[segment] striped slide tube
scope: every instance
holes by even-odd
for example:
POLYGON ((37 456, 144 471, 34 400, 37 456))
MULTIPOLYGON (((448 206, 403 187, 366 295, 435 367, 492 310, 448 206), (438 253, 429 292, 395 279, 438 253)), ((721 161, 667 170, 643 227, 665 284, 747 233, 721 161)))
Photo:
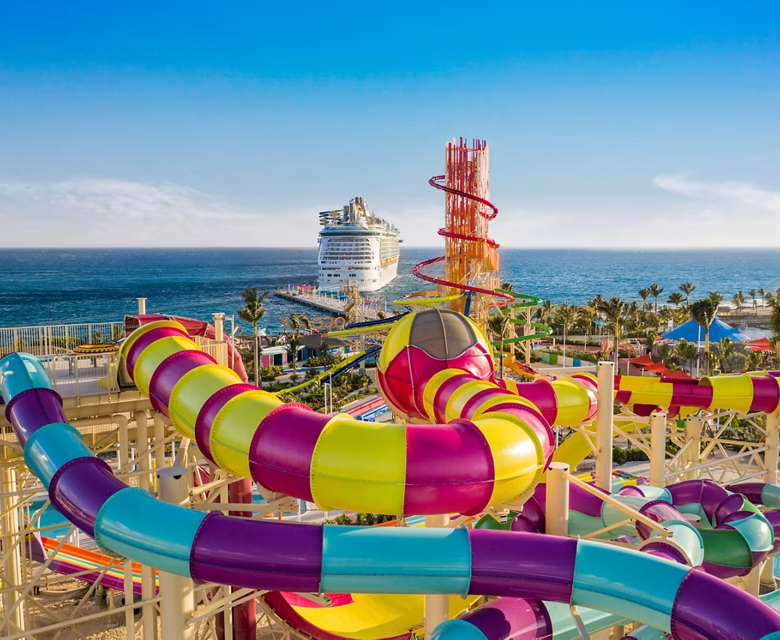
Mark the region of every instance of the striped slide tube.
POLYGON ((299 403, 284 403, 273 395, 238 380, 232 371, 213 362, 173 321, 147 324, 129 336, 120 353, 128 372, 141 392, 149 396, 154 408, 167 415, 181 434, 195 441, 200 451, 216 464, 234 475, 251 478, 268 489, 311 501, 326 510, 336 508, 392 514, 480 513, 489 505, 516 499, 533 491, 553 450, 553 437, 548 423, 535 407, 493 384, 494 395, 484 394, 483 381, 459 375, 455 385, 448 376, 435 377, 427 386, 438 397, 446 397, 445 424, 378 424, 359 421, 346 414, 322 415, 299 403))
POLYGON ((101 547, 139 562, 203 582, 213 582, 257 589, 309 592, 420 593, 492 595, 556 601, 607 611, 668 631, 683 639, 728 637, 737 640, 775 640, 780 637, 780 614, 737 588, 704 573, 634 551, 576 539, 496 531, 457 529, 370 529, 271 522, 196 512, 160 501, 142 489, 128 487, 114 477, 106 463, 92 455, 75 429, 67 424, 59 395, 53 391, 40 363, 28 354, 13 354, 0 360, 0 391, 7 405, 6 412, 24 449, 25 461, 47 487, 52 504, 74 524, 95 538, 101 547))
POLYGON ((699 380, 685 380, 651 377, 615 376, 616 401, 624 404, 666 408, 719 409, 735 410, 741 413, 758 412, 772 413, 780 409, 780 372, 773 371, 703 377, 699 380))
MULTIPOLYGON (((744 483, 731 486, 729 491, 708 480, 689 480, 660 489, 644 484, 622 487, 613 497, 672 530, 674 534, 671 539, 661 540, 643 523, 635 523, 615 529, 604 535, 610 540, 624 536, 637 536, 643 540, 640 549, 693 566, 700 565, 709 573, 722 578, 746 575, 771 553, 776 553, 780 545, 774 539, 780 532, 780 512, 760 513, 754 502, 772 508, 780 507, 780 486, 762 483, 744 483), (703 523, 698 530, 687 521, 688 515, 699 516, 703 523)), ((570 485, 570 534, 585 536, 625 520, 624 513, 575 485, 570 485)), ((541 484, 530 499, 524 504, 522 512, 513 515, 507 525, 498 526, 490 516, 483 517, 475 526, 479 528, 501 528, 514 531, 545 532, 546 488, 541 484)))

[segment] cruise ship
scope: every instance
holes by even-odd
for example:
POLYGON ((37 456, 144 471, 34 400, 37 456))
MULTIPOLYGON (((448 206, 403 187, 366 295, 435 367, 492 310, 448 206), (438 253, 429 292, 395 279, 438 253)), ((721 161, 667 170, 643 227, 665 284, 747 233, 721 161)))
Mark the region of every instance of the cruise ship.
POLYGON ((363 197, 355 197, 342 209, 318 213, 322 228, 319 235, 319 289, 324 290, 338 290, 349 283, 356 283, 359 292, 376 291, 392 281, 397 275, 400 247, 399 230, 388 222, 371 214, 363 197))

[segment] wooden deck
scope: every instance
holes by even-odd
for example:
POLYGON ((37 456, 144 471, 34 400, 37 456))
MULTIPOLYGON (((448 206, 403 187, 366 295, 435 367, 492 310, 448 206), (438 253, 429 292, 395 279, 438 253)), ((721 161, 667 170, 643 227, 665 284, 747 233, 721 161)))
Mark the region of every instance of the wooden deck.
MULTIPOLYGON (((326 312, 328 315, 345 317, 347 316, 346 307, 348 300, 344 300, 332 297, 315 292, 298 292, 282 289, 275 291, 276 296, 326 312)), ((377 309, 364 304, 360 314, 364 320, 371 320, 378 319, 377 309)))

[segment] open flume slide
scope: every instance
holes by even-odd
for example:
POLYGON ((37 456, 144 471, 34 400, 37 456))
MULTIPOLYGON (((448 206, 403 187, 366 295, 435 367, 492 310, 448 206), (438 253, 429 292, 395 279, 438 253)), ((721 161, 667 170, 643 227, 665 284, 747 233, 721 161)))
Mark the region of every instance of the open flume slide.
MULTIPOLYGON (((195 512, 155 500, 147 491, 128 487, 115 478, 107 464, 91 455, 77 431, 67 424, 59 400, 35 357, 14 353, 0 361, 0 391, 8 404, 6 412, 24 449, 26 462, 47 488, 53 505, 106 549, 166 571, 206 581, 260 589, 306 592, 438 593, 505 596, 556 601, 607 611, 672 632, 678 638, 780 639, 780 615, 747 593, 702 572, 650 555, 593 542, 535 534, 460 529, 356 528, 271 522, 195 512)), ((486 339, 468 319, 450 312, 433 311, 407 316, 391 331, 380 359, 380 384, 388 402, 416 421, 445 419, 443 424, 366 424, 342 415, 324 416, 296 403, 285 404, 269 394, 239 381, 235 373, 216 364, 173 323, 147 324, 126 340, 123 356, 136 385, 204 454, 234 474, 252 478, 270 489, 332 507, 388 513, 477 513, 489 505, 514 500, 532 491, 553 451, 550 427, 542 412, 581 422, 596 406, 586 387, 571 380, 526 386, 539 403, 551 399, 559 403, 542 409, 493 381, 493 365, 486 339)))
MULTIPOLYGON (((55 559, 51 561, 48 568, 57 574, 72 576, 79 580, 90 583, 98 582, 100 586, 122 591, 124 587, 124 568, 122 564, 117 564, 104 572, 103 568, 112 560, 111 556, 85 549, 69 544, 65 544, 60 547, 55 559)), ((41 563, 45 562, 48 556, 57 549, 59 542, 54 539, 36 536, 28 545, 29 552, 28 556, 33 560, 41 563)), ((140 563, 133 563, 133 594, 140 596, 141 592, 140 563)))

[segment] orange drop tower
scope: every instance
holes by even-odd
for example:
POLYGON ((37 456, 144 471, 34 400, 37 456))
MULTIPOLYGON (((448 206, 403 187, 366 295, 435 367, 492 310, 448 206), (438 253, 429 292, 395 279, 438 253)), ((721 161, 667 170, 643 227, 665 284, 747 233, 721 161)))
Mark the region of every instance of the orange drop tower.
POLYGON ((491 305, 503 305, 514 299, 510 296, 495 292, 499 287, 499 269, 498 244, 488 236, 489 221, 496 217, 498 210, 489 200, 489 151, 485 140, 474 140, 470 147, 464 138, 445 143, 445 175, 431 177, 428 184, 445 192, 445 226, 437 232, 445 238, 445 255, 420 263, 414 267, 413 274, 438 286, 437 300, 453 310, 469 314, 484 330, 491 305), (443 261, 443 275, 438 277, 421 273, 422 268, 443 261))

